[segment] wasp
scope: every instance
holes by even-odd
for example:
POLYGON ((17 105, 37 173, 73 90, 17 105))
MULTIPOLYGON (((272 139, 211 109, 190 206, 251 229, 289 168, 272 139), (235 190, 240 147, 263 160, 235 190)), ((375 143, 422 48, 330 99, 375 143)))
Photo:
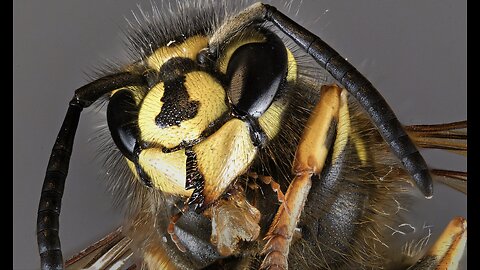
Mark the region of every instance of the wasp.
POLYGON ((466 220, 460 217, 454 219, 426 253, 424 238, 405 243, 402 259, 393 257, 389 241, 392 230, 406 224, 399 212, 415 191, 427 198, 433 197, 433 179, 436 178, 465 193, 466 173, 447 170, 435 170, 428 167, 417 147, 441 149, 466 154, 466 122, 431 125, 403 126, 378 90, 354 67, 324 41, 270 5, 257 2, 238 12, 206 1, 190 5, 179 5, 179 10, 147 20, 128 35, 136 61, 109 70, 90 83, 76 90, 53 148, 42 189, 37 222, 37 234, 42 269, 128 267, 125 263, 135 257, 132 267, 151 269, 311 269, 319 268, 364 269, 407 267, 414 269, 454 267, 463 251, 466 240, 466 220), (110 177, 111 185, 127 208, 127 221, 119 230, 64 263, 58 234, 60 207, 77 125, 83 109, 102 102, 106 105, 107 125, 113 147, 108 154, 122 173, 110 177))

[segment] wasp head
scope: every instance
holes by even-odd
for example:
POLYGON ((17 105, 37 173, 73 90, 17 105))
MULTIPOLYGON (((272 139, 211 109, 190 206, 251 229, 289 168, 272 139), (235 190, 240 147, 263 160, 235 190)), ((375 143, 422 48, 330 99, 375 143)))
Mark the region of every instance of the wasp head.
POLYGON ((149 84, 143 89, 128 87, 115 91, 110 98, 107 114, 109 128, 114 141, 127 160, 131 169, 146 185, 172 194, 190 197, 190 202, 200 206, 205 202, 211 203, 221 196, 237 177, 245 173, 257 154, 258 149, 264 147, 278 132, 286 101, 282 93, 288 80, 292 79, 290 68, 293 57, 278 36, 266 29, 257 27, 229 41, 216 55, 208 54, 209 38, 202 35, 178 38, 155 50, 138 64, 149 84))

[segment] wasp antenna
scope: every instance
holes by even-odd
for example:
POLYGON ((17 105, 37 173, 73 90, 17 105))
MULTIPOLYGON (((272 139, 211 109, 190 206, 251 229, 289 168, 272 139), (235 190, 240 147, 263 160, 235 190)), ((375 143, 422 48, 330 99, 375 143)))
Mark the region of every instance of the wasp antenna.
POLYGON ((371 82, 365 77, 343 57, 331 47, 317 36, 307 30, 270 5, 264 5, 267 10, 265 14, 265 20, 270 21, 293 40, 310 55, 340 83, 352 94, 367 113, 384 139, 412 177, 417 186, 427 199, 433 196, 433 189, 432 178, 429 172, 428 166, 412 141, 408 136, 392 110, 388 104, 371 82))
POLYGON ((69 162, 72 150, 75 133, 78 125, 80 114, 83 108, 74 103, 70 105, 52 151, 48 165, 40 200, 37 219, 37 238, 38 246, 41 258, 41 269, 63 269, 63 260, 58 232, 59 228, 59 217, 61 205, 61 201, 64 189, 65 180, 68 173, 69 162))
POLYGON ((408 172, 417 186, 426 198, 431 198, 433 194, 432 178, 426 163, 414 144, 408 136, 392 110, 388 104, 371 82, 337 52, 320 38, 292 20, 272 6, 266 4, 256 3, 223 24, 211 38, 210 49, 215 50, 234 33, 233 29, 242 29, 252 24, 268 21, 272 23, 311 56, 324 68, 353 95, 369 116, 379 132, 408 172))
POLYGON ((46 172, 41 195, 37 216, 37 239, 39 251, 41 259, 41 269, 63 269, 64 265, 59 236, 59 218, 61 207, 61 202, 73 147, 74 139, 82 110, 90 105, 104 95, 118 88, 131 85, 143 85, 146 83, 143 76, 130 73, 119 73, 106 76, 84 86, 75 91, 75 95, 70 103, 64 120, 52 150, 46 172))

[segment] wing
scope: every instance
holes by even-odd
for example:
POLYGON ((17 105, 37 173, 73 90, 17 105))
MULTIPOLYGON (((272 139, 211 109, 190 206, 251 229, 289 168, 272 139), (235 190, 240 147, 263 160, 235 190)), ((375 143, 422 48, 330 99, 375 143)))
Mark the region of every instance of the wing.
POLYGON ((413 125, 404 127, 409 135, 419 147, 426 148, 446 150, 458 154, 466 156, 467 154, 467 121, 457 122, 433 125, 413 125))
MULTIPOLYGON (((407 132, 412 139, 419 147, 424 148, 445 150, 459 155, 467 156, 467 121, 457 122, 433 125, 418 125, 406 126, 405 128, 407 132)), ((462 172, 449 170, 433 169, 431 172, 435 180, 445 184, 452 188, 467 194, 467 172, 462 172)))
POLYGON ((122 231, 122 227, 119 228, 87 248, 83 250, 65 262, 65 267, 70 270, 77 269, 99 269, 97 270, 106 269, 128 269, 126 270, 140 269, 134 261, 133 258, 133 251, 130 246, 132 240, 124 235, 122 231))
POLYGON ((435 169, 431 171, 434 176, 434 179, 442 183, 447 185, 452 188, 457 190, 465 194, 467 194, 467 173, 465 172, 435 169))

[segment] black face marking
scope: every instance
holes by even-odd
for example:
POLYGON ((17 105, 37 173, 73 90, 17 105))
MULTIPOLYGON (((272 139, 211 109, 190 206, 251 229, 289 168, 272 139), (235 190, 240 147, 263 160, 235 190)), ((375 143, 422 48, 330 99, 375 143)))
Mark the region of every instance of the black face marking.
POLYGON ((186 149, 185 153, 187 157, 186 162, 186 184, 185 189, 187 190, 198 187, 200 182, 204 182, 203 175, 199 172, 198 167, 196 154, 191 148, 187 148, 189 149, 186 149))
POLYGON ((161 128, 166 128, 174 125, 179 126, 181 122, 195 117, 198 113, 199 101, 190 101, 188 92, 184 85, 185 81, 185 76, 181 76, 174 80, 166 81, 164 84, 164 94, 161 100, 164 103, 159 114, 156 117, 156 124, 161 128))
POLYGON ((179 126, 182 121, 188 120, 194 118, 198 112, 199 102, 190 100, 190 97, 186 88, 184 85, 187 73, 199 69, 193 60, 186 58, 172 58, 163 65, 162 66, 159 73, 159 79, 164 82, 164 93, 161 99, 163 105, 160 112, 155 119, 157 125, 161 128, 166 128, 174 125, 179 126))
POLYGON ((246 120, 245 120, 248 125, 250 136, 250 138, 254 146, 257 147, 262 148, 266 145, 267 141, 267 136, 262 128, 259 123, 258 119, 256 118, 250 117, 246 117, 246 120))
POLYGON ((194 189, 192 195, 188 200, 188 204, 193 206, 196 212, 197 211, 201 210, 204 203, 205 196, 202 193, 204 189, 205 183, 204 177, 201 173, 198 168, 196 153, 190 147, 185 149, 185 153, 187 157, 186 164, 186 183, 185 190, 194 189))
POLYGON ((137 141, 135 144, 135 145, 133 154, 135 167, 138 175, 140 179, 147 187, 152 188, 153 186, 153 184, 150 177, 143 169, 139 163, 139 156, 143 148, 137 141))
POLYGON ((211 123, 209 125, 200 135, 197 139, 189 141, 183 141, 178 145, 174 147, 169 148, 165 147, 162 148, 162 152, 165 153, 169 153, 177 151, 183 149, 191 147, 201 142, 207 138, 218 130, 227 122, 233 118, 232 114, 228 111, 224 113, 218 118, 211 123))

